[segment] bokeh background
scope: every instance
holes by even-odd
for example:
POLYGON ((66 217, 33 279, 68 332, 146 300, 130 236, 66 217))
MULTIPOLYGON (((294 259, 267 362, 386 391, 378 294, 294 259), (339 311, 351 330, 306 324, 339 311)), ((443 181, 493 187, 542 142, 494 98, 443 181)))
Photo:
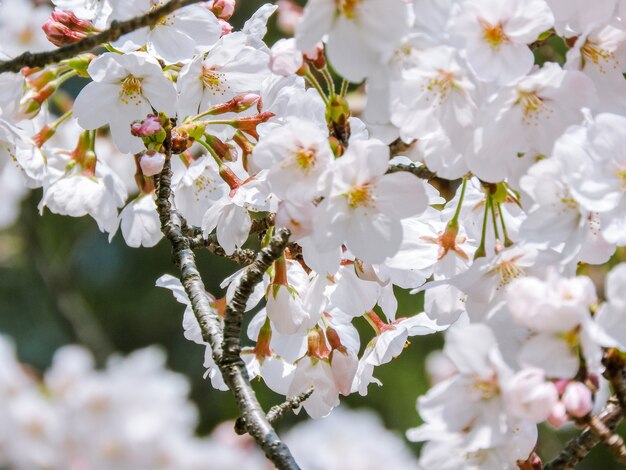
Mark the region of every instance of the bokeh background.
MULTIPOLYGON (((155 288, 153 283, 164 273, 176 274, 171 258, 169 244, 163 240, 153 249, 132 249, 127 247, 119 234, 109 243, 107 235, 101 233, 91 218, 76 219, 54 215, 46 211, 40 216, 36 207, 41 197, 41 190, 34 190, 23 202, 20 216, 16 224, 0 232, 0 333, 13 337, 20 359, 34 370, 41 372, 49 366, 55 350, 65 344, 82 343, 94 353, 101 365, 113 351, 124 354, 136 349, 157 344, 166 351, 170 368, 187 376, 192 384, 192 398, 199 408, 201 417, 198 433, 207 434, 219 423, 237 416, 234 402, 229 394, 213 390, 203 376, 203 348, 184 339, 181 325, 183 309, 167 290, 155 288)), ((429 388, 423 361, 428 353, 443 346, 442 336, 413 337, 409 347, 394 361, 377 369, 375 375, 383 382, 383 387, 371 385, 367 396, 342 397, 343 406, 374 409, 388 426, 399 434, 421 423, 415 408, 415 399, 429 388)), ((233 263, 205 252, 198 252, 197 260, 208 291, 217 296, 224 295, 218 283, 237 268, 233 263)), ((554 455, 566 440, 576 434, 575 430, 556 432, 541 428, 540 453, 544 458, 554 455)), ((610 453, 600 445, 579 468, 584 469, 616 469, 624 467, 616 463, 610 453)), ((232 22, 238 28, 265 1, 259 0, 240 0, 232 22)), ((422 298, 398 291, 400 303, 398 317, 421 312, 422 298)), ((556 41, 540 49, 539 58, 559 59, 564 53, 564 45, 556 41)), ((266 409, 282 400, 257 381, 255 388, 266 409)), ((267 39, 269 45, 282 36, 272 18, 267 39)), ((288 415, 279 425, 279 430, 290 427, 305 416, 288 415)), ((367 339, 371 333, 364 319, 358 326, 367 339)), ((415 453, 419 452, 419 445, 410 444, 415 453)))

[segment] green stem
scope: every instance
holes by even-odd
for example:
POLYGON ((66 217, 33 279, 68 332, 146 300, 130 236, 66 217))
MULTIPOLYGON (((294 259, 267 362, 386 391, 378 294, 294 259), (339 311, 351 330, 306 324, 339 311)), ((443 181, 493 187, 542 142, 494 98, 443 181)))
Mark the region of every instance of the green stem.
POLYGON ((496 209, 494 206, 493 200, 492 196, 488 196, 490 201, 490 203, 489 204, 492 216, 492 222, 494 230, 495 239, 499 241, 499 232, 497 222, 496 213, 496 209))
POLYGON ((456 208, 455 214, 448 224, 447 228, 458 228, 458 221, 462 207, 466 191, 467 183, 467 179, 463 178, 462 186, 458 204, 456 208))
POLYGON ((481 239, 480 244, 476 251, 474 255, 474 260, 486 256, 485 244, 488 215, 490 202, 490 197, 488 197, 485 203, 485 209, 482 228, 481 239))
POLYGON ((506 226, 501 207, 501 203, 497 203, 497 206, 502 227, 504 239, 504 246, 507 247, 511 246, 513 243, 509 237, 507 231, 506 226))
POLYGON ((61 116, 49 126, 51 129, 56 130, 60 124, 61 124, 71 117, 73 113, 73 110, 69 110, 61 116))
POLYGON ((321 72, 327 84, 331 96, 335 94, 335 89, 334 80, 332 76, 329 71, 327 66, 323 66, 325 67, 321 69, 321 72))
POLYGON ((305 76, 308 80, 311 85, 316 89, 324 101, 325 104, 328 104, 328 98, 326 94, 321 86, 319 82, 315 77, 310 71, 306 71, 308 72, 305 72, 305 76))
POLYGON ((347 93, 348 89, 348 81, 344 79, 342 82, 341 87, 340 95, 343 97, 345 97, 347 93))

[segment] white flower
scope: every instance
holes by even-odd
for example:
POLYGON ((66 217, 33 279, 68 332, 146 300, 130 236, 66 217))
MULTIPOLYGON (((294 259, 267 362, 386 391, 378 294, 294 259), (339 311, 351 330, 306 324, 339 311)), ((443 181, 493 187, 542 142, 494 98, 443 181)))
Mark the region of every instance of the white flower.
MULTIPOLYGON (((200 5, 189 5, 165 16, 158 21, 154 26, 142 28, 123 36, 112 45, 127 52, 139 49, 145 45, 149 53, 163 60, 167 63, 173 63, 189 59, 193 56, 194 52, 207 50, 216 43, 221 34, 221 27, 217 19, 210 10, 200 5)), ((110 19, 119 21, 141 16, 159 7, 164 3, 159 0, 110 0, 113 8, 110 19)))
POLYGON ((173 85, 164 75, 157 61, 145 53, 116 54, 106 53, 91 61, 87 71, 94 81, 86 85, 78 95, 74 104, 74 113, 79 125, 85 129, 96 129, 107 124, 109 124, 115 145, 123 152, 136 153, 145 148, 140 138, 132 136, 129 126, 133 121, 143 119, 149 114, 154 114, 153 109, 174 117, 176 106, 176 93, 173 85))
POLYGON ((178 113, 180 117, 194 116, 230 99, 237 95, 245 93, 256 93, 260 91, 263 80, 270 75, 268 67, 268 55, 266 51, 260 50, 249 45, 248 37, 242 33, 232 33, 223 37, 206 55, 200 54, 181 69, 176 85, 178 92, 178 113))
POLYGON ((506 87, 501 89, 479 115, 475 143, 475 154, 467 157, 468 168, 480 178, 492 182, 497 182, 513 175, 512 168, 524 153, 549 154, 556 138, 570 125, 579 123, 583 118, 581 107, 590 105, 594 90, 593 84, 585 75, 578 72, 562 70, 558 64, 546 63, 542 68, 506 87))
POLYGON ((497 80, 500 84, 505 84, 526 74, 531 70, 535 59, 527 44, 534 42, 541 33, 548 30, 553 24, 554 18, 545 0, 465 0, 455 18, 451 27, 459 36, 458 45, 467 49, 467 58, 469 65, 479 79, 489 81, 497 80))
POLYGON ((114 233, 117 227, 118 208, 122 207, 127 197, 127 192, 122 181, 103 161, 97 161, 94 175, 91 171, 84 171, 81 165, 62 155, 49 155, 48 164, 56 170, 45 183, 43 196, 38 206, 40 213, 46 206, 51 212, 74 217, 81 217, 88 214, 95 219, 101 232, 114 233))
POLYGON ((148 248, 156 245, 163 236, 155 202, 153 194, 148 194, 142 193, 125 207, 120 214, 120 226, 124 239, 129 247, 135 247, 143 246, 148 248))
POLYGON ((314 239, 320 250, 327 251, 344 243, 356 257, 368 263, 379 263, 396 253, 402 241, 402 230, 401 219, 420 213, 426 208, 427 201, 423 183, 413 175, 402 172, 386 174, 389 156, 388 147, 378 140, 353 141, 344 155, 333 163, 332 168, 333 179, 329 195, 321 202, 316 211, 314 239))
POLYGON ((584 322, 589 313, 589 309, 596 301, 595 288, 592 282, 588 277, 582 276, 571 278, 563 278, 552 272, 545 281, 532 277, 528 277, 517 279, 511 283, 507 290, 507 305, 514 319, 517 323, 537 332, 546 333, 568 332, 584 322))
POLYGON ((352 82, 360 82, 367 76, 372 74, 390 58, 394 50, 408 29, 408 17, 407 6, 400 0, 312 0, 307 3, 302 21, 296 26, 296 40, 301 51, 309 51, 328 33, 326 52, 330 62, 341 75, 352 82))
POLYGON ((275 128, 264 134, 254 149, 251 159, 251 163, 260 169, 269 169, 267 179, 272 191, 281 199, 294 202, 310 200, 317 195, 319 182, 324 172, 334 159, 328 140, 327 132, 323 131, 313 122, 293 118, 288 120, 286 124, 275 128))
POLYGON ((567 140, 568 157, 561 159, 566 169, 566 176, 573 198, 587 210, 600 213, 601 231, 607 242, 621 244, 626 243, 626 232, 622 229, 626 223, 626 156, 622 150, 626 144, 626 118, 619 115, 605 113, 599 115, 585 127, 570 128, 567 133, 575 138, 567 140))

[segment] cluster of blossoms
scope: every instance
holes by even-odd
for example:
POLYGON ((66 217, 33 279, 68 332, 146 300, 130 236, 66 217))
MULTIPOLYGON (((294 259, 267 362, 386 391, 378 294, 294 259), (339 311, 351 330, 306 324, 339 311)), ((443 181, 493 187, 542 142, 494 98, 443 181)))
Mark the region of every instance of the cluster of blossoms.
POLYGON ((66 346, 55 353, 51 366, 41 378, 17 360, 13 346, 6 338, 0 337, 0 467, 21 470, 102 469, 143 469, 198 470, 241 468, 267 469, 266 460, 248 440, 239 438, 230 430, 232 437, 218 427, 210 438, 194 438, 194 429, 197 423, 197 409, 187 398, 189 384, 185 377, 165 369, 165 357, 160 350, 152 348, 137 351, 126 357, 110 358, 104 371, 95 369, 92 356, 82 347, 66 346))
MULTIPOLYGON (((24 191, 17 178, 44 190, 40 208, 71 216, 90 215, 111 238, 119 228, 129 247, 152 247, 162 238, 154 179, 167 163, 172 169, 173 205, 194 235, 219 246, 223 255, 241 261, 249 235, 256 231, 265 246, 277 226, 290 230, 290 245, 254 288, 244 310, 258 309, 246 328, 250 344, 241 351, 250 378, 260 377, 275 392, 290 398, 314 389, 302 406, 313 419, 325 416, 340 403, 339 395, 367 394, 376 368, 402 353, 410 338, 449 329, 443 354, 437 362, 438 383, 417 402, 424 425, 409 432, 409 439, 428 442, 421 456, 423 468, 505 469, 534 464, 538 423, 579 422, 603 405, 609 394, 602 357, 626 351, 625 293, 626 265, 618 265, 608 275, 602 303, 591 280, 577 271, 584 265, 604 265, 626 241, 626 87, 620 55, 626 50, 626 1, 610 0, 592 2, 552 0, 310 0, 304 9, 282 0, 279 23, 296 34, 269 47, 263 42, 267 20, 279 6, 263 5, 238 32, 228 23, 235 5, 233 0, 216 0, 187 6, 109 44, 101 55, 83 54, 48 67, 0 74, 0 178, 7 201, 19 200, 24 191), (397 319, 397 288, 424 296, 424 312, 397 319), (91 80, 69 106, 60 85, 76 75, 91 80), (536 52, 549 42, 565 50, 563 56, 538 64, 536 52), (365 105, 349 104, 348 84, 364 81, 365 105), (372 325, 372 337, 363 340, 352 323, 358 317, 372 325), (50 103, 66 112, 59 119, 47 112, 50 103), (326 61, 345 80, 337 87, 326 61), (110 138, 96 131, 108 125, 110 138)), ((42 30, 55 45, 72 43, 120 21, 155 10, 162 2, 55 0, 56 9, 42 30)), ((206 347, 206 371, 215 389, 228 389, 181 281, 167 274, 156 281, 186 307, 183 322, 186 338, 206 347)), ((223 320, 248 268, 240 269, 222 282, 226 297, 210 296, 214 316, 223 320)))
MULTIPOLYGON (((104 370, 95 369, 92 356, 82 347, 66 346, 55 353, 51 366, 41 378, 17 359, 12 342, 0 336, 0 466, 18 470, 116 469, 209 470, 223 470, 243 468, 253 470, 270 470, 270 465, 249 437, 236 436, 230 422, 219 424, 207 438, 194 437, 194 429, 197 423, 197 412, 193 404, 187 400, 189 385, 185 377, 165 369, 165 357, 160 350, 153 348, 139 350, 128 356, 110 358, 104 370)), ((285 434, 285 438, 304 468, 373 470, 389 463, 399 470, 415 468, 414 457, 401 438, 386 430, 378 418, 370 412, 339 409, 330 420, 298 424, 285 434), (320 447, 327 449, 321 462, 319 454, 311 450, 320 447), (350 467, 345 466, 346 455, 350 467)))

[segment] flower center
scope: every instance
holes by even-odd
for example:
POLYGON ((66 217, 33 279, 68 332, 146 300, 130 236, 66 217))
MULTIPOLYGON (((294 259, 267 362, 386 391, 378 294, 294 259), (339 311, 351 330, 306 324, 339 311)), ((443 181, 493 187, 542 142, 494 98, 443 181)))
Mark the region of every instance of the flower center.
POLYGON ((477 378, 473 385, 474 390, 482 400, 489 400, 499 395, 500 391, 497 378, 495 375, 487 379, 477 378))
POLYGON ((500 278, 497 289, 500 289, 506 286, 512 281, 517 278, 525 274, 524 269, 516 265, 517 257, 512 259, 508 260, 501 261, 492 271, 498 274, 500 278))
POLYGON ((355 17, 356 13, 356 7, 364 0, 336 0, 338 9, 346 18, 351 19, 355 17))
POLYGON ((434 105, 440 105, 445 101, 449 94, 451 89, 453 89, 456 85, 454 80, 455 76, 452 72, 444 70, 437 70, 437 75, 432 78, 427 82, 426 89, 434 95, 434 105))
POLYGON ((219 94, 224 95, 226 91, 231 86, 225 85, 225 74, 217 72, 213 69, 203 64, 202 69, 202 73, 200 79, 205 89, 209 89, 212 94, 215 95, 219 94))
POLYGON ((617 69, 619 62, 616 57, 614 52, 604 49, 599 45, 589 40, 587 40, 580 50, 584 67, 588 61, 596 65, 602 74, 606 74, 609 69, 617 69))
POLYGON ((551 108, 545 105, 544 99, 540 97, 536 91, 530 91, 518 90, 518 98, 515 104, 522 107, 523 112, 523 116, 522 120, 525 124, 530 125, 538 126, 540 117, 547 114, 546 118, 554 112, 551 108))
POLYGON ((316 163, 317 157, 316 152, 314 148, 301 148, 295 152, 295 161, 300 168, 305 174, 309 174, 313 170, 316 163))
POLYGON ((129 74, 121 81, 120 100, 125 104, 129 104, 132 100, 137 105, 141 104, 142 84, 142 79, 129 74))
POLYGON ((509 39, 506 35, 503 30, 502 24, 493 25, 483 20, 479 20, 481 25, 483 29, 483 37, 485 40, 493 49, 498 50, 502 44, 509 41, 509 39))
POLYGON ((348 199, 348 204, 351 208, 366 207, 371 208, 374 204, 374 199, 370 185, 366 183, 362 185, 353 187, 346 193, 344 195, 348 199))

